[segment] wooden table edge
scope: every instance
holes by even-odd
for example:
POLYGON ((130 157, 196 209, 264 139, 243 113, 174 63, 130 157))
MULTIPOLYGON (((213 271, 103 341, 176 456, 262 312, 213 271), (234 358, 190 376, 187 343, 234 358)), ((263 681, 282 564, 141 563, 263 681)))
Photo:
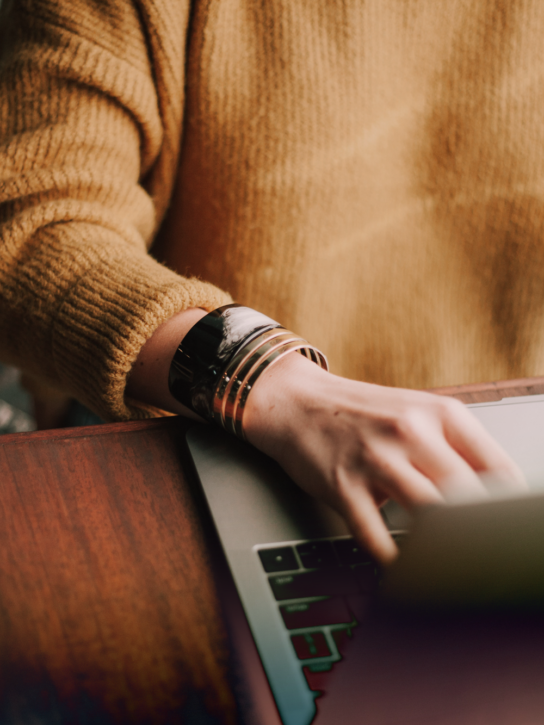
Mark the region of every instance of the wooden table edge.
POLYGON ((428 389, 428 392, 455 397, 465 403, 475 403, 497 401, 504 398, 522 396, 544 394, 544 377, 533 377, 498 381, 486 383, 479 383, 436 388, 428 389))
MULTIPOLYGON (((97 425, 7 434, 0 436, 0 444, 8 444, 15 441, 19 443, 25 437, 33 441, 41 439, 47 439, 51 440, 119 433, 150 429, 171 428, 181 428, 185 431, 189 425, 195 423, 190 419, 179 416, 166 416, 159 418, 109 423, 97 425)), ((431 393, 455 397, 465 403, 475 403, 496 401, 509 397, 544 394, 544 377, 535 377, 451 386, 426 389, 431 393)))

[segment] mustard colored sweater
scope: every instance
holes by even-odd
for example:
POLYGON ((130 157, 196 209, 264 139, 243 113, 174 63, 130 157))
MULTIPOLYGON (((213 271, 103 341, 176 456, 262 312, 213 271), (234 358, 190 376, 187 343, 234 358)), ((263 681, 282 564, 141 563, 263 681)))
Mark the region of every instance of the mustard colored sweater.
POLYGON ((144 341, 172 314, 193 305, 212 309, 232 298, 265 312, 320 347, 328 356, 334 373, 395 386, 423 387, 544 374, 544 3, 539 0, 15 0, 3 2, 0 79, 0 358, 72 394, 109 420, 154 414, 124 398, 125 379, 144 341))

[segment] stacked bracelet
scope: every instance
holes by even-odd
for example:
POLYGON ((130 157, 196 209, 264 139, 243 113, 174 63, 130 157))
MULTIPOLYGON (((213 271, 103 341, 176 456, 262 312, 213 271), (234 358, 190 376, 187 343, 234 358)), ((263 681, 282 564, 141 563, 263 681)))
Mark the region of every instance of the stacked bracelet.
POLYGON ((249 308, 234 304, 219 308, 201 319, 187 334, 176 351, 170 368, 169 387, 172 394, 176 399, 206 419, 220 425, 228 431, 244 439, 243 415, 248 397, 256 381, 265 369, 291 352, 297 351, 323 368, 328 369, 327 360, 321 352, 300 337, 286 330, 275 321, 249 308))

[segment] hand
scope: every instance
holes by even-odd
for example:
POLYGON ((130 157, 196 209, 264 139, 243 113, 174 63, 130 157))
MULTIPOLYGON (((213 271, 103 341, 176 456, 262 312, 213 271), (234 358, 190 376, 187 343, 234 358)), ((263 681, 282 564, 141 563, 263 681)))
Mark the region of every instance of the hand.
MULTIPOLYGON (((409 510, 418 505, 443 501, 445 496, 472 494, 486 495, 486 490, 476 473, 499 474, 513 485, 526 490, 521 472, 469 411, 459 401, 422 392, 385 387, 348 380, 327 373, 301 355, 289 354, 268 369, 257 381, 245 406, 244 426, 249 441, 276 460, 303 489, 329 503, 344 516, 356 537, 382 562, 390 562, 396 555, 396 549, 379 512, 379 506, 390 497, 409 510)), ((167 384, 169 363, 180 340, 205 312, 198 309, 189 309, 175 315, 159 327, 140 352, 128 380, 127 393, 136 399, 176 413, 195 416, 170 395, 167 384)))
POLYGON ((258 380, 246 404, 244 425, 248 441, 278 461, 295 482, 309 493, 327 502, 345 517, 353 533, 378 560, 386 564, 395 558, 397 551, 379 512, 379 506, 390 497, 409 510, 419 505, 441 502, 448 495, 486 495, 486 489, 476 473, 496 474, 511 481, 512 486, 526 490, 523 475, 517 466, 462 403, 450 398, 417 391, 386 387, 344 379, 326 372, 300 355, 291 354, 268 369, 258 380))

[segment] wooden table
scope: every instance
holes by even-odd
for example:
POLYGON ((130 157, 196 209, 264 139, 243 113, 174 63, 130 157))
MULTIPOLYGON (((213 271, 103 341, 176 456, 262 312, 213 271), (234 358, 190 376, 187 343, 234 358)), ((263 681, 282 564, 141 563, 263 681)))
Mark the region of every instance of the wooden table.
MULTIPOLYGON (((215 581, 220 554, 209 519, 200 515, 203 506, 183 440, 188 423, 179 417, 160 420, 3 436, 0 441, 0 723, 105 724, 116 723, 237 723, 239 718, 232 688, 229 645, 215 581)), ((492 401, 504 396, 544 393, 544 377, 517 381, 444 389, 435 392, 455 395, 466 402, 492 401)))

